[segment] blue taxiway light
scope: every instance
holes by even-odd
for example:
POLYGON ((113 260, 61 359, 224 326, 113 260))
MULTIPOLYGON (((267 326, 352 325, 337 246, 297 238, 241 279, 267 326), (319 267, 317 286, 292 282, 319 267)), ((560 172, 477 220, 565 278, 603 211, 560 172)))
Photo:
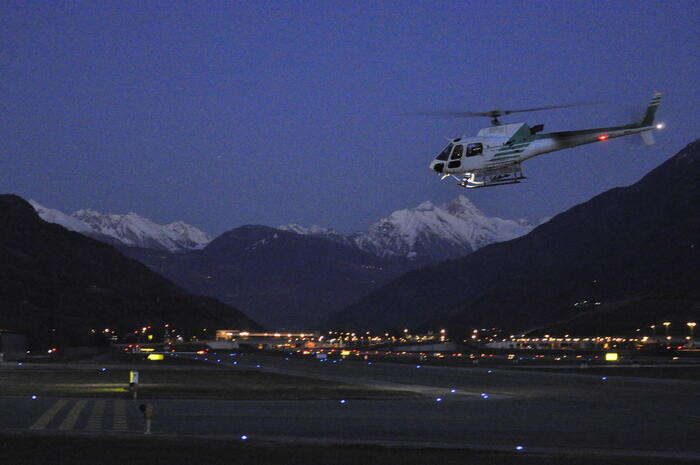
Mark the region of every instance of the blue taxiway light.
POLYGON ((243 435, 239 438, 242 440, 247 440, 248 438, 248 436, 247 435, 243 435))
POLYGON ((417 370, 418 369, 422 367, 421 365, 416 365, 417 370))
POLYGON ((493 374, 493 370, 488 370, 487 373, 491 374, 492 372, 493 374))
POLYGON ((481 393, 481 398, 486 399, 490 398, 489 397, 489 395, 485 393, 481 393))
POLYGON ((104 367, 102 367, 101 370, 102 372, 106 372, 104 371, 108 370, 104 367))
POLYGON ((338 402, 341 404, 345 404, 348 402, 344 399, 343 399, 338 402))
POLYGON ((33 400, 37 399, 37 396, 36 395, 32 395, 31 397, 33 400))
POLYGON ((601 379, 602 381, 606 381, 608 379, 607 376, 605 376, 601 377, 601 379))
POLYGON ((524 449, 524 447, 519 445, 515 447, 515 450, 519 451, 523 451, 524 449))
POLYGON ((457 392, 456 389, 451 389, 450 393, 451 392, 452 393, 456 393, 457 392))
POLYGON ((437 402, 441 402, 443 399, 440 397, 438 397, 434 400, 437 402))
POLYGON ((257 364, 259 365, 256 365, 256 368, 261 368, 261 365, 257 364))

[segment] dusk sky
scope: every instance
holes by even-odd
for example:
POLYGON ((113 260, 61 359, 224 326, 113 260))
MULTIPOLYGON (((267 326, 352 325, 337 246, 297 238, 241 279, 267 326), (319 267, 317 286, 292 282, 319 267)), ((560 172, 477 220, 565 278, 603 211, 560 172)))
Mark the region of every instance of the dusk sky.
POLYGON ((4 1, 0 6, 0 88, 0 188, 68 213, 84 207, 117 214, 133 211, 161 223, 184 220, 214 235, 244 224, 316 224, 346 232, 361 230, 394 210, 414 206, 426 200, 441 204, 463 193, 489 215, 535 220, 558 213, 613 187, 631 184, 697 137, 700 120, 698 89, 700 45, 700 2, 627 2, 334 2, 24 2, 4 1), (668 128, 655 134, 657 144, 646 148, 637 135, 544 155, 523 164, 528 183, 467 191, 427 170, 429 161, 445 146, 445 137, 474 136, 489 120, 406 117, 402 113, 441 110, 483 111, 494 108, 516 108, 601 100, 607 104, 504 117, 505 122, 545 123, 545 132, 630 123, 640 118, 654 89, 664 93, 658 117, 668 128))

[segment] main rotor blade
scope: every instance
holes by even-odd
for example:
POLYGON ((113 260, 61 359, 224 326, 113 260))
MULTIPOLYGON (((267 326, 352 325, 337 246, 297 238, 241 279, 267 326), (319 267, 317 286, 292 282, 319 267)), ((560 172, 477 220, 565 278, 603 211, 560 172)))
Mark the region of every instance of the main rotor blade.
POLYGON ((442 112, 421 112, 403 113, 399 115, 404 116, 432 116, 455 117, 462 117, 485 116, 492 116, 491 113, 493 112, 467 112, 447 111, 442 112))
POLYGON ((581 102, 577 103, 558 105, 546 106, 529 108, 525 109, 511 110, 505 110, 503 114, 507 115, 513 113, 528 112, 544 110, 551 109, 555 109, 573 107, 584 106, 599 105, 605 102, 581 102))
POLYGON ((514 113, 528 112, 573 107, 582 106, 597 105, 605 102, 583 102, 581 103, 576 103, 560 105, 555 105, 512 110, 492 110, 484 112, 445 111, 427 112, 402 113, 401 116, 432 116, 453 118, 474 117, 485 117, 496 118, 500 116, 508 115, 514 113))

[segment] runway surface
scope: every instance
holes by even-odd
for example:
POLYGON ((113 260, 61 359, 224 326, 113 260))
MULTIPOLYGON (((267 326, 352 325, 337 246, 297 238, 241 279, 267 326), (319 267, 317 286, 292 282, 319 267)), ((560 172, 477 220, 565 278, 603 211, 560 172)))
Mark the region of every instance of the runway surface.
MULTIPOLYGON (((352 442, 421 446, 489 448, 511 450, 518 446, 541 451, 565 450, 592 453, 700 458, 700 381, 672 380, 533 372, 507 369, 439 367, 375 362, 299 360, 292 358, 219 354, 198 358, 200 362, 234 370, 258 370, 346 382, 391 390, 398 389, 415 393, 417 397, 382 400, 345 399, 265 401, 207 400, 155 400, 154 434, 241 437, 290 441, 352 442)), ((137 434, 143 431, 143 420, 137 406, 142 402, 123 399, 101 399, 0 397, 0 428, 38 432, 73 432, 93 434, 137 434)))

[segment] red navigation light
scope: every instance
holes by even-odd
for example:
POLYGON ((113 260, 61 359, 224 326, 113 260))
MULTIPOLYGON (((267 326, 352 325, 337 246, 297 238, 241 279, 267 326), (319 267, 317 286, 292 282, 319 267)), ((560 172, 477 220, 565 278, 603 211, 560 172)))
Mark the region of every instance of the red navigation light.
POLYGON ((597 138, 602 141, 603 141, 607 140, 609 136, 606 134, 602 134, 597 138))

